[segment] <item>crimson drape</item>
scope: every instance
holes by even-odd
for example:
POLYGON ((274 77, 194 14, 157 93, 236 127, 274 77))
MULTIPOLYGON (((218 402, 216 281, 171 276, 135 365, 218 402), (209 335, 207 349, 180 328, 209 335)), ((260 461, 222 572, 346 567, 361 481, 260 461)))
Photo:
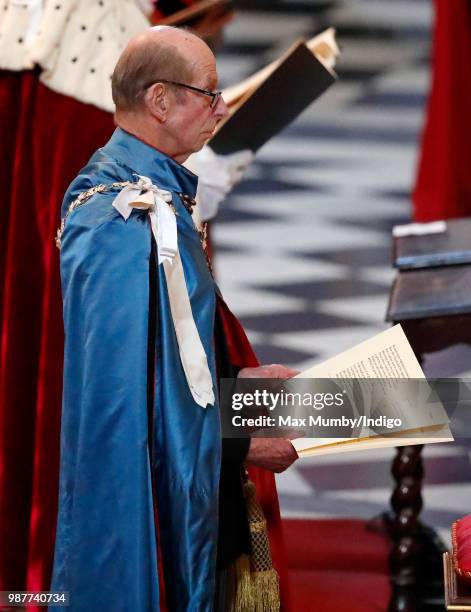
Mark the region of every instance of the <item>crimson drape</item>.
POLYGON ((12 73, 3 70, 0 74, 0 138, 2 201, 0 208, 1 245, 0 249, 2 332, 0 373, 0 590, 23 589, 48 589, 52 562, 56 515, 63 343, 59 267, 59 254, 52 240, 59 222, 62 197, 69 183, 97 147, 106 142, 113 130, 112 115, 56 93, 41 85, 35 72, 12 73))
POLYGON ((471 139, 471 4, 468 0, 435 0, 435 25, 433 43, 432 80, 416 184, 413 196, 415 220, 424 221, 467 216, 471 215, 471 173, 469 167, 469 145, 471 139))

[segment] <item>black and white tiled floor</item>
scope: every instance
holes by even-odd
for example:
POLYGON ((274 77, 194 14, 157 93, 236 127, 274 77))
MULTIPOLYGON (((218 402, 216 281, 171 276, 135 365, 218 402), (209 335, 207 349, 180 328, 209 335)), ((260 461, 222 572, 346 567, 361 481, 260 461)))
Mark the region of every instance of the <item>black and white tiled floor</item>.
MULTIPOLYGON (((410 221, 410 193, 414 178, 418 145, 428 84, 428 63, 432 9, 430 0, 348 0, 331 2, 323 0, 254 3, 268 8, 241 11, 227 30, 226 41, 218 59, 223 85, 230 84, 255 71, 286 49, 298 36, 308 38, 328 26, 336 27, 343 54, 338 65, 340 81, 286 130, 262 149, 244 179, 224 204, 212 233, 216 249, 216 272, 226 300, 241 319, 262 362, 282 362, 300 369, 338 353, 386 328, 384 320, 389 290, 393 275, 390 263, 391 226, 410 221)), ((391 484, 389 472, 393 451, 367 452, 303 460, 277 479, 284 515, 372 517, 388 507, 391 484)), ((426 449, 425 519, 440 530, 445 539, 452 520, 471 511, 470 441, 466 441, 448 445, 432 445, 426 449)), ((425 365, 433 375, 458 375, 464 366, 456 357, 434 355, 425 365)))

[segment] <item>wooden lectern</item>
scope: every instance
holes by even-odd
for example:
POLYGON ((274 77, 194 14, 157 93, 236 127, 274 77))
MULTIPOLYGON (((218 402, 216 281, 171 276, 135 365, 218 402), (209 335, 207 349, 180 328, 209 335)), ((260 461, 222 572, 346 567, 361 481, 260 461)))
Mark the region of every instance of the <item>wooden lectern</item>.
MULTIPOLYGON (((423 361, 423 354, 441 350, 458 343, 471 343, 471 219, 459 219, 446 222, 444 231, 394 238, 394 261, 398 271, 391 290, 387 314, 387 321, 401 324, 419 361, 423 361)), ((393 544, 390 556, 390 572, 393 592, 389 610, 393 612, 407 612, 443 609, 444 601, 434 600, 433 591, 438 591, 436 567, 440 573, 441 560, 439 546, 434 547, 436 559, 430 564, 434 567, 435 589, 425 582, 431 573, 423 571, 424 545, 424 527, 420 525, 418 518, 422 507, 421 486, 423 477, 422 446, 399 448, 391 470, 396 484, 391 498, 392 514, 390 525, 393 544)), ((433 546, 426 546, 429 559, 433 546)), ((439 591, 443 595, 443 584, 439 591)))

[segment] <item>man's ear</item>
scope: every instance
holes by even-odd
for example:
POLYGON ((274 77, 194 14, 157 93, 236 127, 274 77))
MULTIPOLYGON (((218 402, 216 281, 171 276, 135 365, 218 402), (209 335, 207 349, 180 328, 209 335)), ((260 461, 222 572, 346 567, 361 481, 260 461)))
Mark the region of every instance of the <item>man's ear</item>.
POLYGON ((168 117, 169 105, 170 102, 168 92, 162 83, 154 83, 147 91, 144 100, 147 108, 151 115, 156 118, 159 122, 164 123, 168 117))

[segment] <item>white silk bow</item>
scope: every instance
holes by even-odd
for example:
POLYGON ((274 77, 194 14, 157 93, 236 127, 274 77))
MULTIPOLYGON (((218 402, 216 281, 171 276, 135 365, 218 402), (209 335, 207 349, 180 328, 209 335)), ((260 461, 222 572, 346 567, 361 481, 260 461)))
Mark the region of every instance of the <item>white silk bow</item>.
POLYGON ((144 210, 148 210, 153 234, 157 243, 159 264, 167 261, 171 262, 178 251, 177 234, 177 226, 175 214, 169 206, 172 200, 172 194, 153 185, 150 179, 144 176, 139 175, 139 180, 135 183, 124 187, 113 202, 113 206, 127 221, 133 208, 144 210))
POLYGON ((182 264, 178 248, 176 212, 171 208, 172 194, 155 186, 148 177, 139 175, 139 180, 135 183, 124 187, 113 202, 113 206, 122 216, 127 221, 133 209, 148 210, 153 234, 157 244, 158 263, 163 265, 168 291, 170 307, 182 365, 189 387, 195 402, 204 407, 215 402, 212 379, 206 355, 193 316, 182 264))

